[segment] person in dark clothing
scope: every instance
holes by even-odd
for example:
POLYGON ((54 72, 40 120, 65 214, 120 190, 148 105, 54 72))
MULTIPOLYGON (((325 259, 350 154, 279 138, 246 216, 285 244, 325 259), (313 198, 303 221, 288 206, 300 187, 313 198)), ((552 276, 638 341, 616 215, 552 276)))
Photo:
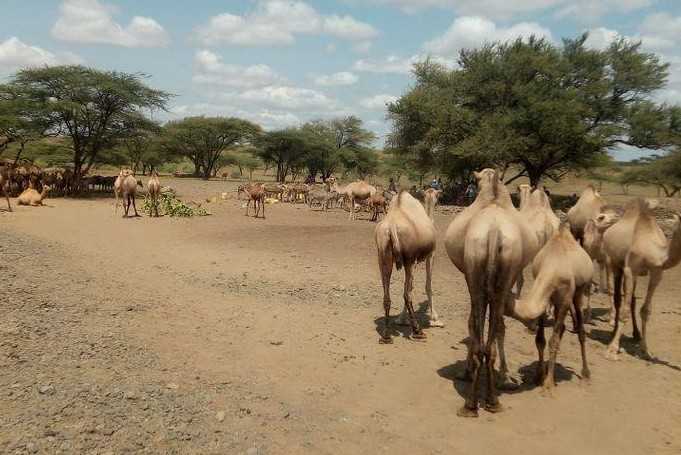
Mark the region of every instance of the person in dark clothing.
POLYGON ((389 181, 388 191, 392 192, 397 193, 397 188, 393 178, 390 178, 389 181))

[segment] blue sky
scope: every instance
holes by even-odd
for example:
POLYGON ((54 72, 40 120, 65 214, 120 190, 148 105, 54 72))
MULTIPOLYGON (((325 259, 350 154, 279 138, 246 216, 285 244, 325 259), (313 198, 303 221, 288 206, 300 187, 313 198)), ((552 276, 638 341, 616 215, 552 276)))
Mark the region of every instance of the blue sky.
MULTIPOLYGON (((3 0, 3 14, 0 20, 0 79, 22 67, 46 64, 81 63, 99 68, 148 73, 150 85, 175 93, 170 112, 159 116, 163 119, 205 114, 247 117, 269 129, 295 125, 311 119, 354 114, 362 118, 367 126, 383 138, 389 127, 385 120, 385 103, 402 94, 410 85, 410 64, 427 55, 453 66, 459 49, 520 35, 539 34, 556 42, 590 30, 589 45, 600 48, 619 35, 643 40, 644 48, 658 53, 673 66, 668 88, 655 95, 658 100, 681 104, 681 46, 676 45, 681 33, 681 0, 338 0, 312 1, 264 0, 201 0, 177 2, 158 0, 3 0)), ((619 150, 616 158, 625 159, 639 154, 637 150, 619 150)))

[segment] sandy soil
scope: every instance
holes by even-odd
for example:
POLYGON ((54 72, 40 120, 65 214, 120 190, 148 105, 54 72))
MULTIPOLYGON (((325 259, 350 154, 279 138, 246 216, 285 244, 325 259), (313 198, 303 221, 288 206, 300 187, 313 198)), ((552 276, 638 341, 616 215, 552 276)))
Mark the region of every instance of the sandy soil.
MULTIPOLYGON (((374 225, 365 219, 350 223, 344 211, 322 213, 303 206, 267 205, 267 220, 246 219, 237 200, 206 204, 213 216, 189 219, 153 218, 123 219, 113 214, 112 199, 75 200, 53 199, 46 208, 17 207, 14 213, 0 212, 0 272, 4 278, 0 298, 0 453, 237 453, 260 454, 305 453, 503 453, 601 454, 680 453, 681 445, 681 268, 668 272, 657 293, 652 322, 650 348, 658 360, 646 363, 628 335, 623 338, 625 352, 617 363, 603 357, 610 328, 600 320, 589 328, 588 352, 593 380, 581 381, 577 336, 566 333, 559 356, 558 386, 551 397, 531 382, 536 353, 533 336, 515 321, 508 321, 507 354, 520 389, 500 396, 506 411, 471 420, 456 417, 468 385, 455 379, 464 366, 468 296, 463 278, 439 248, 434 275, 435 305, 447 327, 428 330, 425 344, 398 337, 393 345, 378 345, 377 325, 382 323, 382 295, 372 236, 374 225)), ((233 183, 164 179, 186 199, 201 200, 234 187, 233 183)), ((401 309, 401 275, 393 283, 394 314, 401 309)), ((423 269, 418 270, 415 301, 423 302, 423 269)), ((595 296, 596 315, 604 314, 607 298, 595 296)), ((452 215, 438 214, 436 222, 443 233, 452 215)))

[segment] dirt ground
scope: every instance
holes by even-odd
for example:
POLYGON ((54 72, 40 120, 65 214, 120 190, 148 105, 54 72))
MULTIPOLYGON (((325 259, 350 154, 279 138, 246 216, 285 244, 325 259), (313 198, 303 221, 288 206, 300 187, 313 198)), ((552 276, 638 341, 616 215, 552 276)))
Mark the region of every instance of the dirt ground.
MULTIPOLYGON (((494 415, 481 410, 478 420, 456 417, 468 385, 454 378, 463 370, 469 306, 464 280, 439 247, 434 272, 435 305, 447 327, 428 329, 425 344, 397 336, 393 345, 379 345, 377 328, 382 322, 382 296, 373 238, 374 224, 362 219, 351 223, 340 209, 325 214, 302 205, 267 205, 266 221, 244 217, 240 202, 233 199, 205 204, 212 216, 188 219, 152 218, 123 219, 113 214, 112 198, 87 200, 51 199, 45 208, 16 207, 14 213, 0 212, 0 313, 0 453, 109 454, 127 453, 276 454, 474 453, 525 454, 681 453, 681 268, 667 272, 656 296, 649 341, 655 362, 642 361, 627 329, 620 361, 607 361, 604 356, 610 328, 602 319, 589 327, 588 354, 593 378, 588 383, 581 379, 577 336, 567 332, 559 353, 558 386, 550 397, 531 382, 536 353, 533 336, 515 321, 508 321, 506 349, 510 366, 521 387, 500 397, 505 411, 494 415)), ((234 188, 234 183, 165 179, 185 199, 201 200, 234 188)), ((392 286, 395 315, 401 310, 401 272, 392 286)), ((417 273, 415 301, 425 301, 422 266, 417 273)), ((453 215, 439 212, 436 221, 441 234, 453 215)), ((603 317, 608 299, 595 296, 596 314, 603 317)))

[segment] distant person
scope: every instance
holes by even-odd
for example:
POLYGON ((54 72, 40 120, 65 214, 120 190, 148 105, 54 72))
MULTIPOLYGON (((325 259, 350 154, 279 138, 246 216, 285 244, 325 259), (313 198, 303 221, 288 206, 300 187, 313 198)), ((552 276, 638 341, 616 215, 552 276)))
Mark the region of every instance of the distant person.
POLYGON ((468 204, 472 203, 475 199, 477 195, 477 189, 475 184, 474 183, 470 183, 467 187, 464 194, 465 198, 468 203, 468 204))
POLYGON ((390 192, 397 193, 397 188, 393 178, 390 178, 389 181, 388 191, 390 192))
POLYGON ((441 190, 441 186, 437 179, 434 179, 431 183, 430 187, 433 189, 437 190, 441 190))

